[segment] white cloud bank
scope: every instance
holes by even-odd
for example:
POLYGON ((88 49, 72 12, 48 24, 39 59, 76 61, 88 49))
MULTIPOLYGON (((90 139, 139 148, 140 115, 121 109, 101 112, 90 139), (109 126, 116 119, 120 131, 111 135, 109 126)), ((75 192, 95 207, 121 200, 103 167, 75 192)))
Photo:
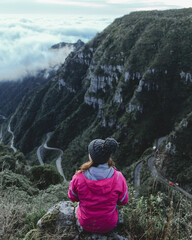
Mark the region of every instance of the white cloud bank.
POLYGON ((95 18, 95 16, 89 18, 85 17, 55 16, 41 16, 1 15, 0 20, 0 81, 9 80, 17 80, 23 77, 29 73, 34 73, 38 70, 50 67, 62 63, 71 50, 72 49, 68 49, 57 51, 50 51, 51 46, 60 42, 75 42, 79 39, 86 42, 94 36, 98 32, 104 29, 109 24, 112 22, 113 18, 95 18))

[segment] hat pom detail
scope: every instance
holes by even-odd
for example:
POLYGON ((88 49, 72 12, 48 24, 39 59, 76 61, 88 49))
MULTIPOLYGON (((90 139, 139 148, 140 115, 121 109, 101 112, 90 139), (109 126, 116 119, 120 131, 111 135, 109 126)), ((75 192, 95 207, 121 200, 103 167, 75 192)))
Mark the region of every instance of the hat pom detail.
POLYGON ((113 154, 111 153, 115 153, 119 145, 119 143, 113 138, 106 138, 103 144, 103 152, 113 154))

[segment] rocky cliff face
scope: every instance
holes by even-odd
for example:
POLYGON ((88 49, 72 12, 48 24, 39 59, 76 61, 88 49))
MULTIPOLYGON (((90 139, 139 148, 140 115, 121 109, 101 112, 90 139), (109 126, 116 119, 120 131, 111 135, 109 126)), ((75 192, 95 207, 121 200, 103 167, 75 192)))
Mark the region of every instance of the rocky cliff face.
POLYGON ((175 123, 181 119, 192 110, 191 99, 192 80, 191 76, 192 70, 191 64, 192 58, 191 54, 192 50, 191 42, 192 36, 192 9, 179 10, 142 12, 132 13, 122 18, 117 19, 107 28, 103 32, 98 34, 79 51, 71 53, 52 79, 34 93, 26 97, 17 109, 13 118, 12 124, 16 137, 16 146, 26 153, 30 152, 39 145, 43 135, 50 130, 54 132, 50 141, 51 145, 64 149, 63 163, 67 171, 66 175, 69 179, 80 164, 87 159, 87 144, 94 138, 104 138, 111 135, 121 142, 120 148, 116 156, 118 167, 123 167, 135 161, 147 147, 151 146, 155 138, 170 133, 175 123))

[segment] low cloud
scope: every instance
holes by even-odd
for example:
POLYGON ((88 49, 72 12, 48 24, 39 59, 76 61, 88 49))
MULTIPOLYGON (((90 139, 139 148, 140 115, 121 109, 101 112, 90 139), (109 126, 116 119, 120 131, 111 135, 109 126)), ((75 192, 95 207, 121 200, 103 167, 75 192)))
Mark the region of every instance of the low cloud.
POLYGON ((84 17, 72 17, 68 16, 64 17, 60 16, 38 16, 34 17, 30 16, 10 15, 5 15, 0 17, 0 70, 0 81, 11 80, 17 80, 22 78, 28 74, 32 74, 41 69, 51 67, 57 64, 63 63, 66 57, 72 49, 67 48, 56 51, 50 50, 51 46, 60 42, 75 42, 79 39, 85 42, 89 40, 98 32, 102 31, 109 23, 113 21, 113 18, 96 18, 93 16, 88 18, 84 17))

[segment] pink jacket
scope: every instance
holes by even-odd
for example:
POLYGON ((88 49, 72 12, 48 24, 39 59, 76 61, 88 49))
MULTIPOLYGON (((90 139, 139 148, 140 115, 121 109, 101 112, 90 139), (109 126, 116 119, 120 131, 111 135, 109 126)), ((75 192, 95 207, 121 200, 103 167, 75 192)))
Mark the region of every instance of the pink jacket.
POLYGON ((79 201, 79 206, 77 210, 77 216, 80 223, 84 230, 90 232, 105 233, 110 231, 114 228, 117 223, 118 219, 118 211, 116 205, 123 205, 127 203, 129 198, 128 193, 128 188, 124 177, 121 172, 115 170, 114 175, 110 178, 96 181, 90 180, 85 177, 83 173, 75 174, 69 186, 68 196, 72 202, 79 201))

